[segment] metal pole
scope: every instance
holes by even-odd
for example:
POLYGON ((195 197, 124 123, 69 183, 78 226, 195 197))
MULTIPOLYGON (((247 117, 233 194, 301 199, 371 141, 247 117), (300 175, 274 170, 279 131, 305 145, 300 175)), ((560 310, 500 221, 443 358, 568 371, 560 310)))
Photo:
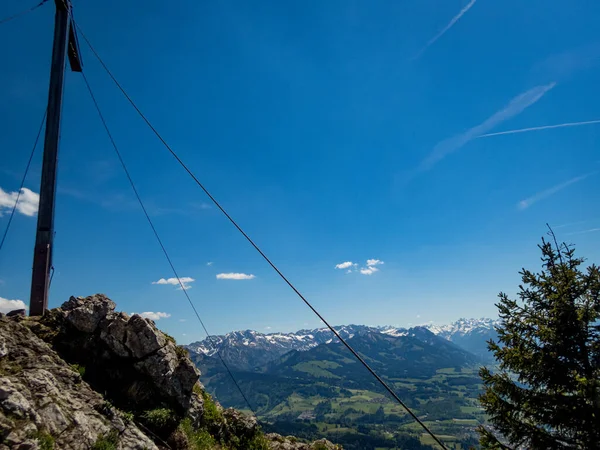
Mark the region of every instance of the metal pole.
POLYGON ((54 210, 61 113, 65 68, 70 21, 69 14, 70 0, 55 0, 56 5, 55 24, 50 79, 44 149, 40 196, 33 264, 30 304, 30 316, 42 316, 48 307, 48 277, 50 268, 52 264, 52 249, 54 230, 54 210))

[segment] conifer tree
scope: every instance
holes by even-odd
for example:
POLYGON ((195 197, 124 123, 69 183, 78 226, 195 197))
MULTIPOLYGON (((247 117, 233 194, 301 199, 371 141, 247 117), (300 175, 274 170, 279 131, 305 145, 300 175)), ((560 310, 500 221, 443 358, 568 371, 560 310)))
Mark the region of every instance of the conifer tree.
POLYGON ((479 373, 484 383, 484 392, 480 397, 480 402, 488 415, 491 426, 479 427, 480 441, 484 448, 505 449, 600 449, 600 272, 598 266, 583 267, 584 259, 576 257, 572 246, 558 244, 551 229, 551 242, 544 239, 539 247, 542 253, 542 271, 537 273, 522 269, 522 283, 519 287, 518 300, 512 300, 504 293, 499 294, 499 311, 498 342, 489 341, 488 346, 499 364, 496 370, 483 367, 479 373))

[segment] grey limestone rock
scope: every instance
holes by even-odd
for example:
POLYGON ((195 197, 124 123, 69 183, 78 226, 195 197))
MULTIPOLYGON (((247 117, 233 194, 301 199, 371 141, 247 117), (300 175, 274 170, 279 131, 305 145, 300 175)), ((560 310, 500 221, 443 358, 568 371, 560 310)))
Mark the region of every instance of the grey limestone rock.
POLYGON ((125 424, 117 412, 110 418, 97 411, 106 402, 101 395, 91 389, 89 385, 81 380, 80 376, 45 343, 20 322, 7 317, 0 319, 0 339, 4 345, 4 352, 0 359, 0 440, 0 448, 21 449, 39 449, 39 438, 43 435, 52 435, 57 448, 68 450, 88 450, 102 436, 114 431, 118 436, 118 449, 157 449, 154 443, 133 424, 125 424))

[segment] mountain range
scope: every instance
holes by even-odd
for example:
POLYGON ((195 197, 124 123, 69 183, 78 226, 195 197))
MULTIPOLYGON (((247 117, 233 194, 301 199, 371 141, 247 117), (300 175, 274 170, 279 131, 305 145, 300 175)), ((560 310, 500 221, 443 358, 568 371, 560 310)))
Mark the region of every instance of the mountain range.
MULTIPOLYGON (((329 344, 338 341, 328 328, 318 328, 311 330, 302 330, 290 333, 273 333, 265 334, 252 330, 236 331, 223 335, 215 336, 184 346, 193 355, 214 356, 218 350, 222 359, 237 370, 251 371, 271 363, 291 351, 305 352, 322 344, 329 344)), ((334 327, 343 339, 351 339, 357 335, 364 335, 370 333, 398 337, 414 334, 415 330, 426 329, 434 335, 449 341, 484 361, 488 361, 490 357, 487 350, 487 341, 496 337, 495 327, 497 320, 483 318, 481 319, 461 319, 448 325, 436 325, 428 324, 408 329, 390 326, 373 327, 362 325, 347 325, 334 327)))
MULTIPOLYGON (((253 409, 274 431, 312 439, 322 434, 349 449, 388 448, 395 446, 384 437, 375 438, 378 425, 415 437, 411 419, 402 408, 386 396, 377 382, 328 328, 318 328, 290 333, 261 333, 253 330, 237 331, 190 344, 186 347, 192 360, 201 371, 203 384, 224 406, 253 409), (227 370, 219 359, 227 362, 227 370)), ((334 328, 416 413, 435 423, 439 433, 453 436, 466 449, 475 436, 474 427, 484 420, 476 399, 481 392, 481 381, 477 373, 480 366, 491 361, 485 342, 496 337, 495 321, 490 319, 461 319, 454 323, 440 326, 428 325, 409 328, 348 325, 334 328)), ((418 440, 412 447, 403 443, 403 448, 421 448, 418 440)))

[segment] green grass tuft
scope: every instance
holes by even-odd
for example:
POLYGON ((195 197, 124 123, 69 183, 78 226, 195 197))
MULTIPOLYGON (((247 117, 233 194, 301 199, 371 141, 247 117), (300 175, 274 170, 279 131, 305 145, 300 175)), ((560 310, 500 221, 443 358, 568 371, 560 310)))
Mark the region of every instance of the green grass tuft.
POLYGON ((37 431, 30 437, 37 440, 39 445, 39 450, 54 450, 55 446, 55 441, 52 435, 44 431, 37 431))
POLYGON ((210 435, 208 431, 204 430, 194 430, 191 422, 189 418, 185 418, 187 419, 182 420, 178 428, 186 435, 191 450, 209 450, 215 448, 217 444, 216 440, 210 435))
POLYGON ((118 435, 116 431, 112 431, 105 435, 99 437, 90 450, 116 450, 118 442, 118 435))
POLYGON ((224 421, 224 419, 221 411, 220 411, 210 395, 205 390, 201 393, 204 403, 204 421, 208 423, 220 423, 224 421))
POLYGON ((82 378, 84 377, 86 370, 85 366, 77 364, 71 364, 70 366, 72 370, 79 373, 82 378))
POLYGON ((167 341, 168 341, 174 344, 175 345, 177 345, 175 338, 168 334, 163 331, 164 332, 162 332, 167 341))
POLYGON ((244 446, 244 449, 253 450, 269 450, 270 448, 269 442, 266 438, 264 434, 261 432, 255 435, 248 443, 247 446, 244 446))
POLYGON ((133 413, 124 411, 121 411, 119 412, 122 419, 127 423, 131 423, 133 422, 135 417, 133 413))
POLYGON ((170 427, 174 427, 177 422, 178 418, 174 411, 170 409, 166 408, 157 408, 152 410, 148 410, 141 414, 140 418, 141 417, 148 427, 150 427, 154 431, 158 431, 165 430, 170 427))

